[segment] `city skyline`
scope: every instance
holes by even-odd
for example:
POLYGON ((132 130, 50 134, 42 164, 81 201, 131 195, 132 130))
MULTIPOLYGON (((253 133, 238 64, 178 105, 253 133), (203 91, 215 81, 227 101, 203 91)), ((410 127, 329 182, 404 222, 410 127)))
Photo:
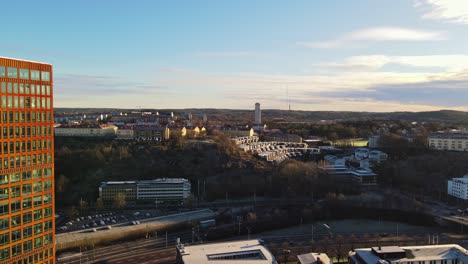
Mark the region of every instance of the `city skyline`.
POLYGON ((3 52, 0 56, 48 62, 54 65, 55 107, 151 108, 156 109, 181 108, 217 108, 250 109, 255 101, 262 103, 262 108, 287 110, 289 100, 293 110, 404 111, 419 111, 445 109, 468 110, 463 100, 468 94, 468 46, 468 5, 462 1, 443 1, 427 0, 379 2, 362 0, 349 2, 337 1, 296 1, 285 3, 265 1, 205 2, 161 2, 141 1, 137 4, 118 0, 112 5, 90 1, 67 3, 55 1, 28 4, 9 2, 3 6, 7 27, 0 48, 3 52))

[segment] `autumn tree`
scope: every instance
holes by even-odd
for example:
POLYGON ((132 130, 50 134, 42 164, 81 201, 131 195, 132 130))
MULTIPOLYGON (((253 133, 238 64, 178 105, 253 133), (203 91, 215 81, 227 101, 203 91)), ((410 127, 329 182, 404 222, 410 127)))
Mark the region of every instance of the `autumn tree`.
POLYGON ((114 208, 119 209, 124 209, 126 205, 126 197, 125 193, 120 192, 114 197, 113 206, 114 208))

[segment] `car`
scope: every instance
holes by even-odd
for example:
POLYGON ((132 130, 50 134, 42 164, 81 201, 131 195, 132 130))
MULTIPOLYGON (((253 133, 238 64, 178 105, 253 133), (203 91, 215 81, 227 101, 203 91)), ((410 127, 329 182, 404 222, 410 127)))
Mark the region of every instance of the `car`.
POLYGON ((114 219, 111 221, 114 225, 116 222, 116 220, 114 219))
POLYGON ((388 237, 388 233, 380 233, 379 236, 382 237, 388 237))
POLYGON ((96 228, 94 228, 90 231, 94 232, 97 232, 96 228))
POLYGON ((105 228, 108 230, 111 230, 112 227, 109 225, 105 228))

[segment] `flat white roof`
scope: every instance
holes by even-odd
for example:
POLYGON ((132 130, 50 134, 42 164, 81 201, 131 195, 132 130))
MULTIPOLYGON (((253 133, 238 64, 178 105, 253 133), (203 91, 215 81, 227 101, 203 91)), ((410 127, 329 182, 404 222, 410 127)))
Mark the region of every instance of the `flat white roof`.
MULTIPOLYGON (((403 258, 395 259, 390 259, 391 262, 397 261, 400 262, 419 261, 442 260, 458 259, 462 260, 462 263, 466 263, 468 260, 467 251, 462 247, 458 245, 454 244, 448 244, 446 245, 438 245, 416 246, 407 246, 399 247, 400 249, 404 251, 406 256, 403 258)), ((359 261, 356 263, 373 263, 371 264, 377 263, 381 258, 373 252, 371 248, 364 248, 360 249, 356 249, 355 252, 363 261, 359 261)), ((355 253, 351 253, 350 257, 353 257, 355 253)), ((398 247, 390 247, 393 248, 398 248, 398 247)))
POLYGON ((318 259, 322 261, 322 264, 332 264, 327 254, 323 253, 305 253, 307 254, 298 255, 297 258, 300 263, 301 264, 316 264, 318 259))
POLYGON ((0 58, 7 59, 15 60, 20 61, 28 62, 37 63, 49 65, 53 65, 52 64, 43 62, 34 61, 21 59, 6 57, 0 56, 0 58))
POLYGON ((268 264, 277 263, 274 257, 268 249, 257 240, 246 240, 242 241, 237 241, 220 243, 205 244, 183 247, 182 259, 185 264, 205 264, 203 263, 212 264, 244 264, 242 263, 268 264), (220 256, 220 254, 229 254, 229 255, 238 253, 241 254, 244 252, 253 252, 255 251, 260 251, 264 257, 264 259, 209 259, 210 256, 220 256))

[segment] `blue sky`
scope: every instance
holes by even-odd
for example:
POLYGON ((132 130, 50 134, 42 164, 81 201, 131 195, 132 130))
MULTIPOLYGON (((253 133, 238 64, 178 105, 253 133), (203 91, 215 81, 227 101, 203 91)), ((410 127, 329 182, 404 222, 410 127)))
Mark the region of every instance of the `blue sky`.
POLYGON ((176 108, 252 108, 256 101, 261 102, 263 108, 287 109, 287 90, 294 109, 307 110, 393 111, 417 111, 443 109, 468 110, 468 105, 462 100, 468 92, 468 2, 463 0, 320 1, 105 1, 9 1, 2 4, 2 20, 6 22, 0 43, 0 56, 50 62, 54 65, 55 107, 176 108))

